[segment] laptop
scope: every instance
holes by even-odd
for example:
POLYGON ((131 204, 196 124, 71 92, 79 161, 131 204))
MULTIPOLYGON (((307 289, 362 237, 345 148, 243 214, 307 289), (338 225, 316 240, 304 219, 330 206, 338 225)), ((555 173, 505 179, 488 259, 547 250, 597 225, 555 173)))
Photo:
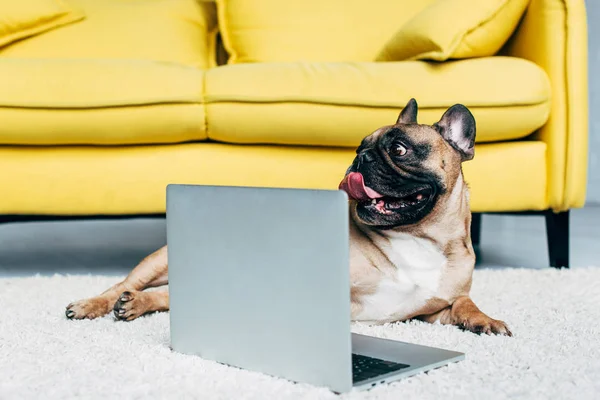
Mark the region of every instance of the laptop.
POLYGON ((167 187, 167 233, 169 272, 171 346, 173 351, 301 383, 328 388, 337 393, 370 388, 464 359, 464 353, 351 333, 349 258, 349 229, 348 198, 343 191, 272 188, 188 185, 172 184, 167 187))

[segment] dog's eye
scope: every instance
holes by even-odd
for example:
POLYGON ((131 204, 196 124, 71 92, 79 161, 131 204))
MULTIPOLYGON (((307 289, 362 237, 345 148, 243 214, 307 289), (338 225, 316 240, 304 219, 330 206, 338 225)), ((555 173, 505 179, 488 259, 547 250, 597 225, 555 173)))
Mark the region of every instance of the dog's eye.
POLYGON ((407 152, 408 151, 407 149, 404 145, 397 143, 393 145, 393 151, 396 156, 404 156, 407 152))

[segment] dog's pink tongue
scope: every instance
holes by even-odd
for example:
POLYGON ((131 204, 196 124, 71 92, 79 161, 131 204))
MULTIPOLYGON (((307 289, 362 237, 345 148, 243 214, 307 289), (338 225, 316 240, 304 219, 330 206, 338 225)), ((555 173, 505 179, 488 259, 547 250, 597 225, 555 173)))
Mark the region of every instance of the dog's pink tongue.
POLYGON ((364 179, 361 173, 356 172, 352 172, 347 175, 343 179, 339 186, 339 189, 345 191, 351 199, 363 201, 380 198, 384 196, 374 190, 364 185, 364 179))

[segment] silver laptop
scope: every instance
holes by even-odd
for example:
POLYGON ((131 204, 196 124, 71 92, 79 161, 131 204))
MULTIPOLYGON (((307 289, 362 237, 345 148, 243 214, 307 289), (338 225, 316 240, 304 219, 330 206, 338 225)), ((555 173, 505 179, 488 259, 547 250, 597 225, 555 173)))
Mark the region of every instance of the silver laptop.
POLYGON ((174 351, 298 382, 326 387, 338 394, 355 388, 365 389, 464 359, 463 353, 378 338, 352 333, 350 314, 348 200, 343 191, 183 185, 169 185, 167 189, 167 233, 169 272, 171 346, 174 351))

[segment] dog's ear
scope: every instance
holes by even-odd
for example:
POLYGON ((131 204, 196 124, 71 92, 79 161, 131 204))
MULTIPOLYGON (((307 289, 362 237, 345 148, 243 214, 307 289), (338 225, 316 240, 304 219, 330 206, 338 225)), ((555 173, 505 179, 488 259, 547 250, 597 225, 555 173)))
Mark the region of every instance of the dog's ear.
POLYGON ((461 154, 462 161, 472 160, 474 156, 474 148, 476 133, 476 125, 475 120, 468 108, 461 104, 456 104, 448 109, 439 121, 433 125, 447 142, 461 154))
POLYGON ((396 124, 416 124, 417 122, 418 105, 415 99, 411 98, 407 104, 402 110, 397 119, 396 124))

